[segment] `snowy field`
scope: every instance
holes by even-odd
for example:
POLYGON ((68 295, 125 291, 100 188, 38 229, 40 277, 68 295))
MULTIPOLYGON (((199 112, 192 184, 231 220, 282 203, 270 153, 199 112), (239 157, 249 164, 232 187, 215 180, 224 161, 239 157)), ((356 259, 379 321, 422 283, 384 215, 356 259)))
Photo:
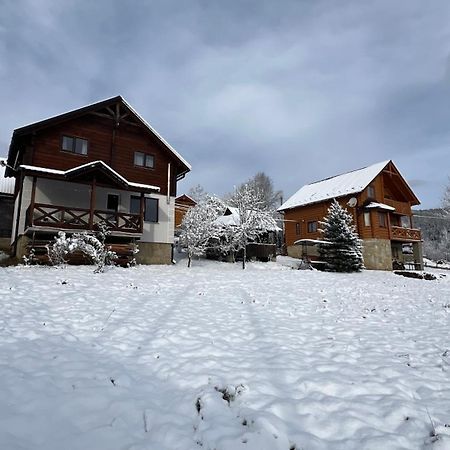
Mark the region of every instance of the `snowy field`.
POLYGON ((213 449, 217 450, 412 449, 450 449, 450 274, 435 281, 409 279, 384 272, 337 274, 293 270, 279 263, 253 263, 243 272, 239 264, 195 262, 192 268, 151 266, 128 269, 115 268, 94 276, 91 267, 69 267, 65 269, 30 267, 0 268, 0 448, 7 450, 126 450, 213 449))

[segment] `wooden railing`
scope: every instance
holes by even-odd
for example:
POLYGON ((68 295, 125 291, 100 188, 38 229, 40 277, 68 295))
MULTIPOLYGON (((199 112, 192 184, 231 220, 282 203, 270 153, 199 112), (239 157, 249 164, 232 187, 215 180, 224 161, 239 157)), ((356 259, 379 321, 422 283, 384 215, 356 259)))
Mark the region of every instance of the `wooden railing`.
POLYGON ((140 214, 133 214, 110 211, 93 210, 81 208, 70 208, 62 206, 36 203, 27 210, 27 226, 39 226, 66 229, 92 230, 97 229, 100 224, 105 225, 112 232, 142 233, 142 222, 140 214))
POLYGON ((391 229, 391 239, 395 240, 395 239, 399 240, 412 241, 420 241, 421 239, 421 231, 417 229, 405 228, 396 226, 392 226, 391 229))

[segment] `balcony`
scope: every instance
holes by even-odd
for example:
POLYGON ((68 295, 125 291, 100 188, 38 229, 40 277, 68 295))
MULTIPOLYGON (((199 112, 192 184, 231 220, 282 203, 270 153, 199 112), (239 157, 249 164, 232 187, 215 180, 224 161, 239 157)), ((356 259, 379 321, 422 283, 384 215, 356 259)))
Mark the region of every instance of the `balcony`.
POLYGON ((395 226, 391 226, 391 240, 405 241, 409 242, 414 241, 421 241, 421 231, 418 229, 407 228, 395 226))
POLYGON ((79 208, 70 208, 62 206, 53 205, 36 203, 27 209, 27 227, 46 227, 67 230, 96 230, 101 225, 106 226, 109 231, 130 234, 138 234, 142 233, 142 225, 143 223, 141 215, 109 211, 94 210, 79 208))

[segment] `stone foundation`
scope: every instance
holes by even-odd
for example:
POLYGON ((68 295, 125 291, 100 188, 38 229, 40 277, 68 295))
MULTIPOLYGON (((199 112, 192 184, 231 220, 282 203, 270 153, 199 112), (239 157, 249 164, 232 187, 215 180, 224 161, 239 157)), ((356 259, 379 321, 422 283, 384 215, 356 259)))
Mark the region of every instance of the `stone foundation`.
POLYGON ((2 251, 8 254, 10 254, 11 248, 10 243, 11 239, 10 237, 6 237, 4 238, 0 238, 0 251, 2 251))
POLYGON ((392 270, 392 260, 391 241, 386 239, 363 239, 363 252, 364 264, 366 268, 370 270, 392 270))
POLYGON ((15 249, 15 256, 20 260, 22 260, 23 256, 27 256, 27 245, 29 244, 30 240, 26 235, 22 235, 17 238, 15 249))
POLYGON ((139 264, 172 264, 172 244, 164 243, 157 243, 141 242, 138 243, 139 251, 136 256, 136 262, 139 264))

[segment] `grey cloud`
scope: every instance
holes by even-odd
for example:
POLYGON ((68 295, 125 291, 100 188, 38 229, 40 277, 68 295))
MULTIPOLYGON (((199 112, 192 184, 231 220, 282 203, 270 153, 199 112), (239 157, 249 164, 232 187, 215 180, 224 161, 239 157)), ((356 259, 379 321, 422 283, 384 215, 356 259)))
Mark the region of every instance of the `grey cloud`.
MULTIPOLYGON (((272 177, 277 188, 290 195, 304 183, 386 159, 393 159, 405 175, 413 179, 445 180, 448 173, 448 134, 446 128, 449 119, 448 84, 449 27, 450 5, 446 0, 438 0, 426 6, 421 0, 363 2, 351 0, 345 2, 288 0, 279 2, 270 0, 221 2, 212 0, 172 1, 53 1, 6 1, 0 21, 0 89, 3 111, 0 127, 0 143, 6 150, 13 128, 113 95, 123 94, 149 122, 193 164, 194 169, 181 184, 181 190, 201 182, 208 190, 222 194, 262 169, 272 177)), ((425 206, 434 206, 439 202, 441 186, 430 184, 415 186, 425 206)))

